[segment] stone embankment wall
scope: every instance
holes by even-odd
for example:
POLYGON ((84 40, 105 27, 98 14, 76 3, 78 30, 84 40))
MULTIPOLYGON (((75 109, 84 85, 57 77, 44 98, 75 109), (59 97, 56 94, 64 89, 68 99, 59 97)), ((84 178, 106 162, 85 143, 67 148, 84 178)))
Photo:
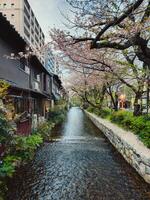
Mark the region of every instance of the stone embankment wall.
POLYGON ((105 119, 100 118, 95 115, 85 111, 87 115, 93 122, 104 134, 112 144, 120 153, 131 166, 143 177, 146 182, 150 184, 150 149, 146 148, 140 140, 138 139, 136 135, 131 132, 124 130, 113 124, 107 120, 105 119))

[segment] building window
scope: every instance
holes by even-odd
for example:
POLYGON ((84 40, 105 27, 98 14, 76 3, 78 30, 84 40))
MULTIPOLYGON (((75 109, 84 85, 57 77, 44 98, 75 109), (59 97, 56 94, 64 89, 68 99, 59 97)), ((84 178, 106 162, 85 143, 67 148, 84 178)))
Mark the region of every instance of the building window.
POLYGON ((25 58, 21 58, 20 61, 20 68, 25 71, 26 62, 25 58))
POLYGON ((35 23, 37 27, 38 28, 39 28, 39 24, 36 18, 35 19, 35 23))
POLYGON ((28 9, 29 10, 30 10, 30 6, 27 0, 24 1, 25 4, 28 9))
POLYGON ((28 30, 24 27, 24 32, 27 37, 30 38, 30 34, 28 30))
POLYGON ((19 114, 25 112, 25 111, 28 112, 29 108, 29 100, 27 98, 23 98, 19 97, 21 98, 15 98, 14 101, 14 105, 16 114, 19 114))
POLYGON ((34 39, 32 37, 31 40, 32 44, 34 44, 34 39))
POLYGON ((30 25, 25 16, 24 17, 24 22, 28 29, 30 29, 30 25))
POLYGON ((11 19, 14 19, 14 16, 16 15, 12 14, 11 15, 11 19))
POLYGON ((35 39, 38 44, 39 41, 37 35, 35 35, 35 39))
POLYGON ((25 58, 21 58, 20 61, 20 67, 25 73, 29 75, 30 73, 30 69, 28 65, 27 67, 27 60, 25 58))
POLYGON ((34 30, 32 28, 31 31, 32 36, 34 36, 34 30))
POLYGON ((39 32, 37 27, 35 27, 35 31, 38 36, 39 34, 39 32))
POLYGON ((15 4, 13 2, 11 5, 11 8, 13 8, 15 4))
POLYGON ((34 21, 32 19, 31 24, 32 28, 34 28, 34 21))
POLYGON ((5 3, 4 2, 3 7, 6 8, 7 4, 5 3))
POLYGON ((46 78, 46 74, 44 74, 43 81, 43 88, 45 92, 47 88, 46 85, 46 81, 47 83, 46 78))
POLYGON ((34 14, 32 10, 31 9, 31 14, 32 18, 34 18, 34 14))
POLYGON ((29 12, 26 8, 25 6, 24 8, 24 12, 28 20, 30 20, 30 13, 29 12))

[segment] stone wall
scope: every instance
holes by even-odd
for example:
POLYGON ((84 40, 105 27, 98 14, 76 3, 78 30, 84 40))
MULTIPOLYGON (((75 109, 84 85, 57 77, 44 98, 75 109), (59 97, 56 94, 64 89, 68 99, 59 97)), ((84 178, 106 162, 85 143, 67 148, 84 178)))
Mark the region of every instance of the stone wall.
POLYGON ((146 182, 150 184, 150 149, 146 148, 141 141, 140 142, 136 135, 131 132, 127 131, 124 130, 113 124, 107 120, 105 119, 100 118, 95 115, 85 111, 87 115, 93 122, 104 134, 112 144, 121 154, 130 165, 143 177, 146 182))

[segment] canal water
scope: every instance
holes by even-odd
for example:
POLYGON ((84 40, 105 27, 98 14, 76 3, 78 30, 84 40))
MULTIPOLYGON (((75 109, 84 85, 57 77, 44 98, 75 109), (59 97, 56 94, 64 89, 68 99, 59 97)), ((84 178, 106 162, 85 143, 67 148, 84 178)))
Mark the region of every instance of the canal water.
POLYGON ((143 180, 124 160, 120 155, 112 146, 103 135, 92 123, 85 115, 81 109, 73 107, 69 111, 66 120, 62 126, 54 130, 53 136, 53 142, 45 144, 37 153, 35 160, 30 165, 19 171, 11 182, 9 187, 8 200, 150 200, 150 187, 143 180))

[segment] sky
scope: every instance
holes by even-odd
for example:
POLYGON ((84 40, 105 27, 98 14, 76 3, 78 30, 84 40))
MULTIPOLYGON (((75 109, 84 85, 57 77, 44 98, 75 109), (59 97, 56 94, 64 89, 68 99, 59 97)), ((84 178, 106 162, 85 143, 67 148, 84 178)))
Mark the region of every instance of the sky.
POLYGON ((59 28, 63 28, 63 23, 62 25, 63 19, 63 18, 61 14, 60 10, 64 12, 63 13, 67 14, 68 9, 67 8, 67 3, 64 1, 66 0, 28 0, 31 6, 38 21, 46 37, 46 40, 48 40, 48 31, 55 26, 55 27, 59 28))
MULTIPOLYGON (((50 38, 48 33, 50 29, 54 27, 63 29, 64 27, 63 22, 65 22, 65 20, 62 15, 61 12, 66 15, 69 14, 69 7, 65 0, 28 0, 35 15, 45 35, 45 40, 46 42, 50 41, 50 38)), ((68 77, 68 70, 64 70, 66 69, 63 67, 61 68, 62 74, 62 80, 64 84, 66 84, 66 80, 65 82, 66 77, 68 77)))

